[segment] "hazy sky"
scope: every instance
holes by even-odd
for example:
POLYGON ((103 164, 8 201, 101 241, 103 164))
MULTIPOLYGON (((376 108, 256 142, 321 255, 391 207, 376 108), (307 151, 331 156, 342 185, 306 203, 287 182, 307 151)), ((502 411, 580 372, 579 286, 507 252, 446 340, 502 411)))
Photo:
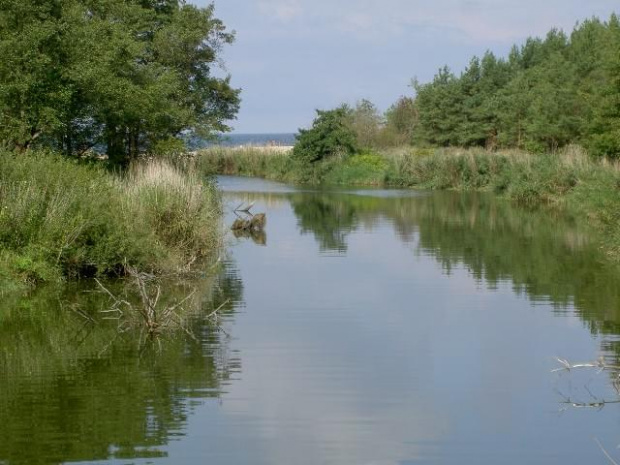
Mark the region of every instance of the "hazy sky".
MULTIPOLYGON (((513 43, 520 43, 529 35, 543 35, 554 26, 570 32, 577 21, 593 16, 608 19, 613 10, 620 11, 617 0, 257 0, 215 0, 216 16, 237 33, 237 41, 225 50, 224 59, 235 86, 243 89, 241 111, 233 126, 239 133, 290 132, 311 125, 315 108, 328 109, 344 102, 352 104, 363 98, 369 99, 383 111, 400 96, 412 94, 409 84, 414 76, 424 83, 431 79, 438 68, 446 64, 459 73, 473 55, 482 55, 487 49, 504 56, 513 43)), ((192 0, 196 5, 205 6, 210 0, 192 0)))

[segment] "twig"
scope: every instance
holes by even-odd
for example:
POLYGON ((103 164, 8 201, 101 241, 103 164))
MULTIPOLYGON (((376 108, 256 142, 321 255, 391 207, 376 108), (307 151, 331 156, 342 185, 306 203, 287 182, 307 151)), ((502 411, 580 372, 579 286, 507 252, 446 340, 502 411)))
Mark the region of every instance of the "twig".
POLYGON ((104 286, 101 283, 97 278, 94 278, 95 282, 100 286, 102 290, 106 293, 113 299, 116 301, 118 300, 115 295, 114 295, 104 286))
POLYGON ((208 319, 217 314, 223 307, 229 303, 230 299, 228 299, 224 302, 216 309, 204 318, 207 319, 208 319))
POLYGON ((597 360, 598 361, 592 362, 572 364, 565 359, 557 358, 556 359, 563 367, 551 370, 552 373, 556 372, 565 371, 569 371, 573 369, 582 368, 599 368, 599 373, 604 370, 616 370, 620 371, 620 366, 607 365, 602 357, 597 360))
POLYGON ((197 291, 195 288, 194 290, 178 303, 168 309, 171 312, 173 312, 185 302, 191 298, 197 291))
POLYGON ((88 322, 93 324, 97 322, 92 318, 92 317, 82 310, 76 306, 71 305, 70 307, 73 312, 74 312, 83 318, 88 322))
POLYGON ((237 211, 246 213, 250 213, 250 209, 254 206, 254 202, 250 202, 247 207, 243 208, 241 208, 243 205, 243 203, 242 203, 233 211, 237 212, 237 211))
POLYGON ((614 465, 619 465, 618 462, 615 461, 605 449, 597 438, 593 438, 594 440, 598 445, 601 450, 609 461, 614 465))

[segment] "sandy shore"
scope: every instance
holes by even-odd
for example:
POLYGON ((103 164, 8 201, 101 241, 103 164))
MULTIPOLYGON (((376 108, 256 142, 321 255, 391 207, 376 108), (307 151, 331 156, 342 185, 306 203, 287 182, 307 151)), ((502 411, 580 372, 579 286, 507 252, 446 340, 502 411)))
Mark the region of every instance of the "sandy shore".
POLYGON ((204 149, 198 151, 190 152, 194 156, 197 152, 213 150, 220 150, 234 152, 241 152, 245 151, 250 152, 257 152, 269 154, 269 153, 278 154, 283 154, 288 153, 292 150, 294 146, 290 145, 241 145, 237 146, 216 146, 204 149))
POLYGON ((294 146, 276 145, 269 145, 265 146, 242 146, 238 148, 243 149, 248 149, 257 150, 261 152, 267 152, 286 153, 290 152, 294 146))

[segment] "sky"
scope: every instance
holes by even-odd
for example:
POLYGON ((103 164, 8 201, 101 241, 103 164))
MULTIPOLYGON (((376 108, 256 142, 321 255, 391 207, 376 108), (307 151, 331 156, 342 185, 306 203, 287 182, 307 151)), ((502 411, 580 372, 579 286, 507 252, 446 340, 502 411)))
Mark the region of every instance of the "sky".
MULTIPOLYGON (((362 99, 369 99, 383 112, 402 95, 414 95, 410 84, 413 78, 426 83, 445 64, 459 74, 474 55, 481 56, 487 49, 504 57, 514 43, 520 44, 529 36, 544 36, 552 27, 570 32, 578 21, 594 16, 607 20, 614 11, 620 12, 617 0, 259 0, 215 0, 215 14, 229 29, 236 31, 236 42, 223 50, 225 73, 231 74, 233 87, 242 88, 242 101, 237 120, 231 123, 235 133, 289 133, 311 125, 316 109, 331 109, 342 103, 354 104, 362 99)), ((207 6, 210 0, 190 0, 197 6, 207 6)))

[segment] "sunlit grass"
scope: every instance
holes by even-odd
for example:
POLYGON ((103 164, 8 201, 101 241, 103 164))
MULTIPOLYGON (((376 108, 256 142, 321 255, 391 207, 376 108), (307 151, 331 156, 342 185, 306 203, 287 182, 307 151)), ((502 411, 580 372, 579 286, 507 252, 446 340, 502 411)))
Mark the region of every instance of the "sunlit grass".
POLYGON ((0 151, 0 279, 34 283, 72 277, 122 273, 129 265, 141 270, 172 272, 184 269, 188 264, 218 248, 220 233, 220 200, 215 187, 190 170, 176 168, 161 161, 146 161, 136 164, 124 175, 111 174, 102 167, 46 153, 17 154, 0 151))

